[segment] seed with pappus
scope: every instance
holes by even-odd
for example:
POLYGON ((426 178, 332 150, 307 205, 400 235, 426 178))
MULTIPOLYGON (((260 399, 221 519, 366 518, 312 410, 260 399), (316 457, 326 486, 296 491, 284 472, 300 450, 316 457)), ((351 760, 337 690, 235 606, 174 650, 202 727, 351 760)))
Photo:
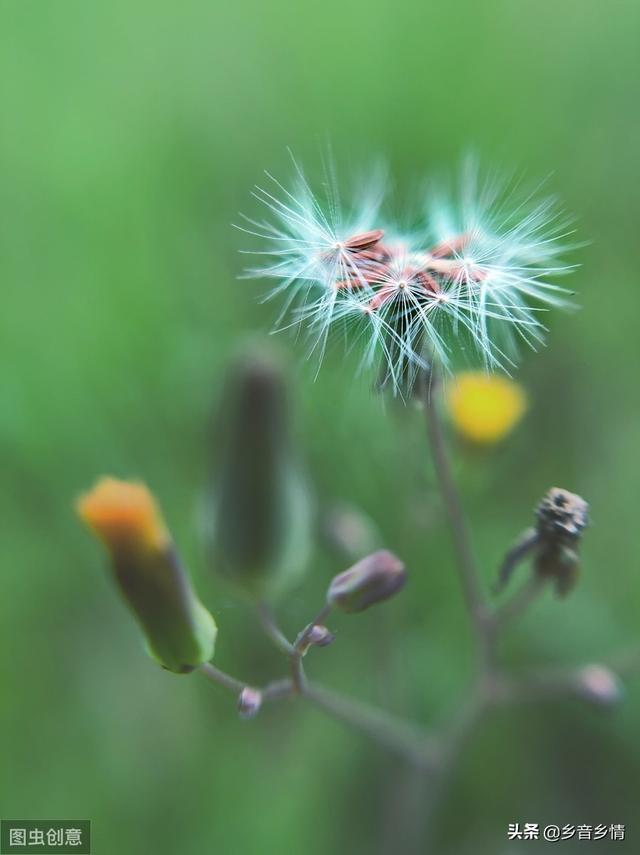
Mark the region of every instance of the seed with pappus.
POLYGON ((515 366, 519 341, 535 347, 544 341, 543 313, 552 307, 568 307, 567 291, 552 281, 572 269, 561 257, 569 249, 567 225, 553 198, 540 198, 498 179, 481 179, 476 164, 470 159, 464 166, 459 184, 452 190, 434 185, 425 192, 424 209, 407 231, 381 211, 386 188, 379 174, 371 177, 350 204, 343 204, 332 170, 322 195, 317 195, 296 162, 294 183, 289 189, 267 173, 268 186, 255 189, 254 196, 267 208, 271 221, 245 218, 241 229, 263 243, 247 253, 266 259, 247 270, 247 275, 269 279, 275 283, 266 297, 282 297, 283 307, 276 327, 298 327, 310 337, 311 349, 321 360, 331 332, 342 332, 348 343, 360 346, 362 367, 383 363, 382 383, 397 392, 407 389, 417 371, 437 363, 447 370, 456 354, 472 354, 485 370, 515 366))

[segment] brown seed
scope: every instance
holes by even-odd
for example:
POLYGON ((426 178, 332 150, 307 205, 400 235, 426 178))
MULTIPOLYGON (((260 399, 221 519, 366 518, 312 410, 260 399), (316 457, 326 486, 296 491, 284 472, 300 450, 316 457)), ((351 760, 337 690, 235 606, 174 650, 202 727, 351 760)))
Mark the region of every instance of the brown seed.
POLYGON ((357 252, 369 249, 381 240, 384 234, 383 230, 377 229, 355 235, 345 241, 344 242, 344 248, 357 252))
POLYGON ((435 278, 425 271, 420 271, 416 273, 414 278, 421 284, 427 293, 434 295, 440 293, 441 289, 439 283, 435 278))
POLYGON ((381 244, 376 244, 371 248, 359 251, 359 258, 369 260, 375 262, 385 262, 389 260, 392 254, 388 248, 381 244))
POLYGON ((375 311, 381 307, 385 303, 390 300, 398 293, 398 289, 394 286, 387 285, 381 288, 370 301, 368 305, 370 310, 375 311))
POLYGON ((384 282, 389 276, 388 268, 384 264, 375 262, 370 262, 359 266, 360 272, 366 281, 371 284, 378 284, 384 282))
POLYGON ((469 241, 471 236, 467 234, 461 234, 449 240, 444 241, 433 248, 430 253, 435 258, 439 258, 457 253, 464 248, 469 241))

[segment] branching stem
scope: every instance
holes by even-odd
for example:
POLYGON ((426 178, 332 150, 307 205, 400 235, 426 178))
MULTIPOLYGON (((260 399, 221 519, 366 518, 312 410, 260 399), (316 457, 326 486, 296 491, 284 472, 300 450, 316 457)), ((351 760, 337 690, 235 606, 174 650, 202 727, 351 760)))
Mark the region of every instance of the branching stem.
POLYGON ((259 601, 256 605, 256 612, 260 626, 267 637, 271 640, 275 647, 287 656, 291 656, 294 652, 294 648, 280 629, 276 621, 272 610, 268 603, 264 601, 259 601))
MULTIPOLYGON (((449 522, 462 592, 474 632, 478 668, 466 699, 458 706, 458 714, 444 730, 436 735, 418 724, 320 686, 307 679, 303 666, 303 657, 311 646, 314 627, 323 624, 331 609, 325 605, 292 643, 281 630, 269 605, 263 602, 257 604, 256 611, 261 628, 277 649, 289 660, 290 677, 276 680, 259 689, 264 701, 297 697, 310 702, 351 727, 359 730, 410 762, 412 780, 422 795, 419 827, 414 830, 411 852, 422 852, 421 833, 428 824, 464 747, 485 714, 497 706, 522 701, 562 697, 576 697, 591 703, 603 703, 597 687, 584 682, 585 667, 535 670, 519 675, 506 674, 499 665, 496 648, 501 634, 514 620, 525 612, 545 588, 545 580, 534 574, 508 599, 495 609, 489 609, 476 563, 468 526, 452 472, 434 389, 434 374, 423 378, 427 433, 437 480, 449 522)), ((501 568, 500 579, 504 584, 518 564, 529 558, 537 544, 537 534, 531 529, 509 551, 501 568)), ((209 680, 238 695, 250 686, 209 663, 198 668, 209 680)), ((640 649, 635 648, 612 658, 608 667, 621 673, 640 671, 640 649)), ((605 667, 595 673, 602 678, 605 667)))

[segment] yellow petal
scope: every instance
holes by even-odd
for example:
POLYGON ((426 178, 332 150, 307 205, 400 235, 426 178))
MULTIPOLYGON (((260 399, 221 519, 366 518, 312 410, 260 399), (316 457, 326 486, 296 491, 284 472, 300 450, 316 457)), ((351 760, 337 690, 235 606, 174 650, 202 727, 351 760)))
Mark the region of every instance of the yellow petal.
POLYGON ((506 377, 478 372, 464 372, 456 376, 447 387, 447 404, 453 422, 458 432, 467 439, 478 444, 491 444, 499 441, 509 434, 522 417, 527 407, 526 396, 521 386, 506 377))

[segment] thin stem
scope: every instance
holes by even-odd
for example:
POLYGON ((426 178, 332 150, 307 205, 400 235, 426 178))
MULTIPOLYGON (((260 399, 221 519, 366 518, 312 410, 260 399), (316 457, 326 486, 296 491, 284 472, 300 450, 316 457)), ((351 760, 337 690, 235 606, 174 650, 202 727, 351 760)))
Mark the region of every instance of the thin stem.
MULTIPOLYGON (((216 684, 237 695, 247 688, 256 688, 233 677, 210 663, 203 663, 198 669, 207 679, 216 684)), ((290 697, 293 693, 293 685, 291 679, 283 678, 285 679, 275 680, 258 690, 261 693, 263 701, 267 700, 278 700, 286 697, 290 697)))
POLYGON ((261 627, 266 636, 270 639, 276 648, 287 656, 291 656, 294 652, 294 647, 288 640, 278 626, 270 606, 265 601, 259 601, 256 605, 256 613, 261 627))
MULTIPOLYGON (((504 703, 518 703, 544 701, 550 701, 560 698, 576 698, 596 706, 610 704, 620 698, 615 684, 609 685, 607 677, 607 684, 603 689, 593 688, 585 678, 589 669, 589 665, 573 669, 559 668, 554 667, 531 670, 520 676, 513 677, 505 684, 504 703)), ((591 666, 605 670, 602 666, 591 666)), ((610 680, 615 681, 613 673, 610 680)))
MULTIPOLYGON (((322 708, 341 721, 363 731, 376 740, 409 759, 416 765, 423 767, 434 764, 436 755, 431 741, 427 733, 421 728, 401 718, 358 701, 351 700, 337 693, 303 680, 301 689, 297 688, 293 680, 284 678, 270 683, 260 690, 264 701, 277 700, 297 694, 322 708)), ((240 694, 249 685, 233 677, 209 663, 204 663, 198 669, 206 678, 236 695, 240 694)))
POLYGON ((240 681, 214 666, 210 663, 205 663, 200 665, 198 670, 211 681, 238 695, 247 687, 247 684, 240 681))
POLYGON ((536 528, 531 528, 526 530, 516 543, 507 553, 499 570, 498 581, 494 587, 495 593, 499 593, 507 584, 517 565, 527 558, 539 544, 540 540, 540 536, 536 528))
POLYGON ((480 583, 467 522, 452 473, 444 435, 436 402, 432 400, 431 391, 425 377, 424 388, 424 396, 427 430, 435 471, 449 521, 461 584, 466 604, 478 637, 482 640, 484 635, 485 601, 480 583))
POLYGON ((294 690, 298 694, 303 694, 306 681, 306 677, 302 660, 303 654, 299 651, 295 651, 291 656, 290 662, 291 672, 291 678, 294 690))
POLYGON ((508 600, 502 606, 498 607, 490 618, 488 627, 493 637, 507 625, 526 611, 529 607, 539 596, 546 586, 548 580, 534 573, 523 586, 508 600))
POLYGON ((302 660, 309 646, 309 640, 313 629, 324 621, 331 611, 331 606, 326 603, 313 619, 298 636, 293 646, 290 656, 290 660, 292 679, 294 690, 299 693, 303 692, 306 679, 302 660))
POLYGON ((371 737, 393 750, 402 754, 418 766, 433 766, 436 761, 436 755, 430 738, 422 728, 403 719, 358 701, 352 700, 330 690, 308 682, 302 693, 305 698, 320 707, 339 720, 367 733, 371 737))
POLYGON ((262 691, 263 700, 278 700, 289 697, 292 697, 294 693, 294 688, 291 679, 285 678, 284 679, 276 680, 266 685, 262 691))

